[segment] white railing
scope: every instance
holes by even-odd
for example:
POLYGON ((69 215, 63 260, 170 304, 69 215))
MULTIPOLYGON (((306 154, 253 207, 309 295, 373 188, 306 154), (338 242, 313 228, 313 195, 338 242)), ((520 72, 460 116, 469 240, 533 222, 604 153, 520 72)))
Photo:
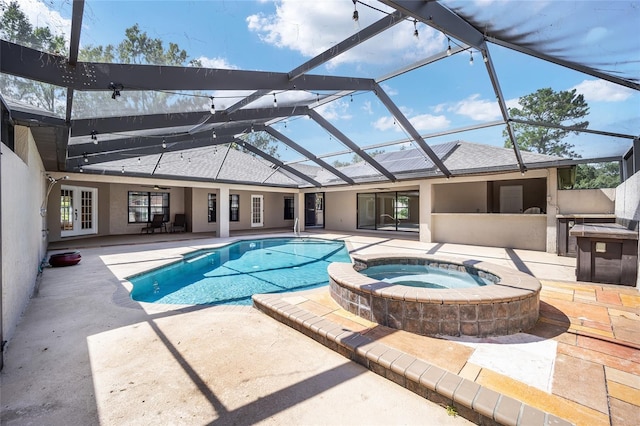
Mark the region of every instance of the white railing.
POLYGON ((299 225, 299 220, 296 216, 293 227, 293 231, 294 235, 299 236, 300 236, 299 225))

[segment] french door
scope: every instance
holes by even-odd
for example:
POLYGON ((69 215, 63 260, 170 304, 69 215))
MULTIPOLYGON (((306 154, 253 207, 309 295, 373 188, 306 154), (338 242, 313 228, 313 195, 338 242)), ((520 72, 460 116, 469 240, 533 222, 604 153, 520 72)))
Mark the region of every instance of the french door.
POLYGON ((251 227, 263 227, 263 195, 251 195, 251 227))
POLYGON ((60 194, 60 215, 61 237, 95 234, 97 233, 97 189, 63 185, 60 194))

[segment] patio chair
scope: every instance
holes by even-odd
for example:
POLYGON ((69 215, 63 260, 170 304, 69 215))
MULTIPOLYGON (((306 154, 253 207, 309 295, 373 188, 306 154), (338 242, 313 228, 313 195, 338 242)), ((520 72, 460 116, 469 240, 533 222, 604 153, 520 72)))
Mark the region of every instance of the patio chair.
POLYGON ((154 233, 156 228, 161 230, 164 229, 164 232, 167 232, 167 229, 163 214, 154 214, 152 221, 148 223, 146 227, 142 228, 141 232, 154 233))
POLYGON ((186 220, 186 215, 184 214, 175 214, 174 221, 172 225, 171 230, 173 232, 186 232, 187 223, 186 220))

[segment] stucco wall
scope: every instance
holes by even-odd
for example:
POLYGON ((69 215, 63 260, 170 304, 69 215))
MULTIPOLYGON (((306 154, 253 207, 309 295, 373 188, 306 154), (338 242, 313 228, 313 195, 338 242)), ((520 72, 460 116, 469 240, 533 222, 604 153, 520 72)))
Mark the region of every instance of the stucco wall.
POLYGON ((500 214, 432 214, 432 240, 441 243, 451 243, 511 248, 545 251, 546 247, 547 224, 546 215, 500 214))
POLYGON ((191 231, 195 233, 202 232, 218 232, 219 217, 216 218, 216 222, 208 222, 208 194, 216 194, 217 200, 216 207, 219 213, 220 206, 219 197, 219 192, 217 189, 209 188, 194 188, 192 191, 191 202, 191 213, 188 218, 191 231))
POLYGON ((434 196, 433 213, 444 213, 448 212, 457 213, 487 213, 487 181, 477 182, 455 183, 433 185, 434 196))
MULTIPOLYGON (((357 214, 357 191, 346 191, 344 192, 329 192, 325 193, 325 229, 340 231, 352 231, 356 230, 357 214)), ((368 191, 359 191, 362 192, 370 192, 368 191)))
POLYGON ((289 228, 293 229, 294 219, 288 220, 284 220, 284 198, 287 196, 293 196, 293 194, 273 193, 263 193, 264 197, 263 201, 264 213, 264 226, 268 228, 289 228))
POLYGON ((615 209, 615 213, 617 218, 640 221, 640 172, 636 172, 636 173, 616 188, 615 209))
POLYGON ((603 189, 562 190, 557 192, 559 214, 609 214, 614 212, 616 195, 616 189, 612 188, 605 188, 603 189))
MULTIPOLYGON (((75 186, 87 188, 96 188, 98 192, 97 197, 98 210, 97 223, 98 227, 96 235, 110 235, 111 232, 109 220, 110 214, 110 184, 87 182, 82 182, 71 180, 64 180, 55 185, 49 195, 48 202, 47 227, 49 234, 49 241, 53 242, 61 240, 60 215, 60 188, 62 184, 70 186, 75 186)), ((55 178, 64 174, 62 173, 51 173, 55 178)))
MULTIPOLYGON (((640 221, 640 172, 636 172, 636 173, 616 188, 616 192, 615 213, 617 218, 629 221, 640 221)), ((636 287, 640 288, 640 273, 639 271, 636 283, 636 287)), ((638 259, 640 259, 640 243, 638 249, 638 259)), ((636 223, 635 227, 637 230, 640 226, 636 223)))
POLYGON ((2 199, 2 313, 3 339, 10 340, 21 315, 34 291, 41 261, 46 257, 47 238, 43 230, 46 224, 39 212, 46 192, 46 183, 43 165, 30 131, 26 128, 18 126, 15 129, 16 146, 20 145, 21 152, 26 162, 1 143, 2 165, 1 169, 2 199))

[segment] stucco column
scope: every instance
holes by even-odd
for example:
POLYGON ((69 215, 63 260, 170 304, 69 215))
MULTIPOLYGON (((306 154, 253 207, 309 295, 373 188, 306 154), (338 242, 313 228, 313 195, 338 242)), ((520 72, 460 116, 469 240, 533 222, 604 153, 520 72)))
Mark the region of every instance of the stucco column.
POLYGON ((557 181, 557 169, 554 168, 548 169, 547 184, 546 221, 547 225, 546 240, 546 252, 551 253, 557 253, 557 220, 556 216, 558 212, 557 207, 558 196, 557 181))
POLYGON ((305 211, 304 202, 305 195, 302 193, 294 193, 294 218, 298 220, 298 228, 299 232, 305 231, 305 224, 304 215, 305 211))
POLYGON ((432 210, 432 184, 426 181, 422 181, 419 186, 420 208, 420 216, 419 237, 421 242, 432 242, 432 218, 431 214, 432 210))
POLYGON ((229 198, 229 187, 224 186, 219 189, 219 222, 218 237, 224 238, 229 237, 229 211, 230 207, 229 198))

